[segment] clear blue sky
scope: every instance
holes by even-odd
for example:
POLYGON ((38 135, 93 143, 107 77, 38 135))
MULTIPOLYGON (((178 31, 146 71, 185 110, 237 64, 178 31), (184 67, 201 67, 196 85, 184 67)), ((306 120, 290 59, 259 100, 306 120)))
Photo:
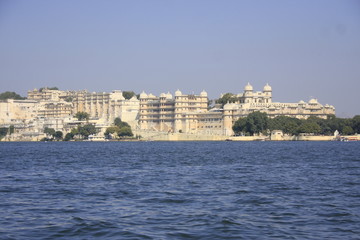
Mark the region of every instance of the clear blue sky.
POLYGON ((47 86, 56 86, 62 89, 87 89, 91 91, 132 90, 138 93, 144 90, 148 93, 174 92, 178 88, 185 93, 198 93, 205 88, 211 98, 218 98, 222 92, 240 93, 248 81, 259 91, 267 83, 273 86, 273 101, 289 102, 307 101, 314 96, 321 103, 335 105, 338 116, 349 117, 360 113, 360 1, 336 0, 303 0, 299 1, 281 0, 266 1, 216 0, 164 0, 92 1, 0 0, 0 92, 11 90, 26 96, 26 90, 47 86))

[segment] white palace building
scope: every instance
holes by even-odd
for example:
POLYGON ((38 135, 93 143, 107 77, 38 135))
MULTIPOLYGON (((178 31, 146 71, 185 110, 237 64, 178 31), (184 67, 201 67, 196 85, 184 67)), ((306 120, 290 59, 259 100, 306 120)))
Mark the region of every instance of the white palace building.
POLYGON ((229 136, 233 134, 232 127, 235 121, 242 117, 246 117, 250 113, 257 111, 266 112, 269 117, 286 116, 304 119, 313 116, 324 118, 335 113, 335 108, 329 104, 323 105, 313 98, 307 102, 288 103, 272 102, 272 88, 267 83, 261 91, 254 91, 252 85, 246 84, 244 92, 236 95, 236 101, 226 104, 222 107, 217 105, 211 109, 208 104, 209 100, 207 92, 203 91, 199 94, 184 94, 178 90, 174 94, 168 93, 163 93, 157 96, 143 92, 139 95, 139 99, 134 96, 130 99, 125 99, 121 91, 114 91, 110 93, 90 93, 86 91, 66 91, 46 89, 28 91, 28 100, 15 100, 11 99, 0 101, 0 127, 8 127, 13 124, 17 133, 31 134, 30 133, 38 134, 42 133, 45 127, 51 127, 58 131, 69 132, 76 122, 73 116, 80 111, 88 112, 90 116, 90 122, 95 124, 102 131, 112 124, 115 118, 119 117, 130 124, 134 131, 168 133, 184 133, 202 135, 224 135, 229 136))

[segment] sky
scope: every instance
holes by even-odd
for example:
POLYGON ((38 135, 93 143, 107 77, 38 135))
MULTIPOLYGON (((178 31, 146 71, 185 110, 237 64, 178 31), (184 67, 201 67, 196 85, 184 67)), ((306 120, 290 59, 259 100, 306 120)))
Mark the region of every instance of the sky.
POLYGON ((52 0, 0 0, 0 92, 13 91, 25 96, 30 89, 56 86, 63 90, 77 90, 86 89, 92 92, 107 92, 117 90, 152 93, 158 95, 163 92, 175 92, 178 88, 184 93, 199 93, 203 90, 207 91, 210 99, 218 98, 222 92, 241 93, 248 82, 258 91, 262 91, 264 84, 269 83, 273 90, 273 102, 295 102, 317 98, 320 103, 334 105, 338 117, 352 117, 360 113, 360 1, 344 0, 303 0, 299 1, 281 0, 254 1, 230 0, 97 0, 52 0))

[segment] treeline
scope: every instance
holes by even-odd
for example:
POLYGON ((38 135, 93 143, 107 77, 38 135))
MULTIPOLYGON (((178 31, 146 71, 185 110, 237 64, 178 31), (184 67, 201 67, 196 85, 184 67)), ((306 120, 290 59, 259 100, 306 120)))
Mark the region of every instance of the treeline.
POLYGON ((0 130, 0 140, 6 136, 6 135, 10 135, 14 133, 15 131, 15 129, 13 125, 8 126, 10 127, 1 127, 0 130))
MULTIPOLYGON (((75 139, 80 140, 84 140, 88 139, 90 135, 94 135, 99 132, 93 124, 88 123, 84 125, 79 125, 75 128, 71 129, 72 130, 63 137, 63 132, 59 131, 55 131, 55 129, 46 127, 44 129, 44 133, 47 134, 45 138, 41 139, 41 141, 70 141, 75 139)), ((134 137, 130 126, 128 123, 124 122, 119 118, 115 118, 114 122, 112 126, 107 128, 104 134, 106 138, 123 138, 134 137)), ((78 112, 75 116, 80 120, 88 120, 89 116, 87 113, 82 112, 78 112)))
POLYGON ((116 118, 115 117, 113 126, 107 128, 104 134, 106 138, 116 138, 121 137, 119 138, 126 137, 132 137, 133 135, 130 125, 128 123, 121 121, 121 119, 120 118, 116 118))
POLYGON ((332 115, 327 116, 327 119, 324 119, 316 117, 310 117, 307 119, 300 119, 284 116, 280 116, 270 119, 266 113, 258 112, 254 112, 243 118, 238 119, 233 126, 233 130, 236 135, 252 135, 261 133, 267 135, 273 130, 281 130, 285 133, 291 135, 297 135, 301 133, 312 133, 320 135, 333 135, 336 130, 343 135, 351 135, 356 133, 360 133, 360 114, 352 118, 337 118, 336 116, 332 115))
POLYGON ((7 92, 0 93, 0 100, 6 100, 8 99, 23 100, 27 98, 21 96, 15 92, 5 91, 7 92))

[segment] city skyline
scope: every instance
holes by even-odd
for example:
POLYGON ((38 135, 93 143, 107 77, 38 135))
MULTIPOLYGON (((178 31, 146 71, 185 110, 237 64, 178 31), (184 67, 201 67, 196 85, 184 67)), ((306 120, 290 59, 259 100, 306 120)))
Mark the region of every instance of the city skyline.
POLYGON ((194 2, 174 1, 85 1, 53 1, 0 1, 0 91, 14 91, 25 96, 28 90, 47 86, 75 90, 86 89, 90 91, 107 92, 116 89, 140 93, 144 91, 158 95, 162 92, 173 92, 179 89, 185 93, 207 91, 210 99, 219 98, 221 93, 241 93, 248 82, 259 92, 267 82, 274 88, 274 101, 287 102, 307 101, 314 97, 323 103, 334 105, 338 117, 351 117, 360 113, 360 108, 356 101, 360 84, 360 5, 358 1, 303 1, 299 2, 277 1, 198 1, 194 2))

